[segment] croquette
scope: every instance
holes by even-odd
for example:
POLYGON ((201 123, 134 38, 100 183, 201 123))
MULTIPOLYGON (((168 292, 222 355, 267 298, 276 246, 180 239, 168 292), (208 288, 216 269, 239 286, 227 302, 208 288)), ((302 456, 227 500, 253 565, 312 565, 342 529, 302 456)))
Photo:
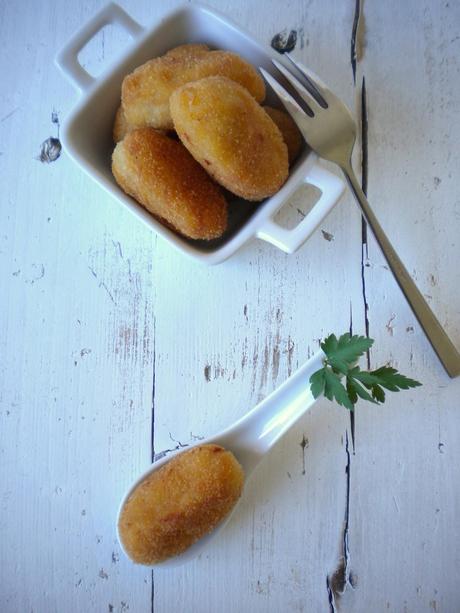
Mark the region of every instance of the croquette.
POLYGON ((115 143, 117 143, 122 140, 123 140, 127 133, 133 129, 133 128, 127 121, 121 105, 117 110, 113 127, 113 139, 115 143))
MULTIPOLYGON (((125 136, 131 131, 136 128, 127 122, 122 106, 120 105, 117 110, 113 127, 113 131, 112 133, 115 144, 124 139, 125 136)), ((166 134, 172 138, 178 140, 177 136, 176 136, 174 131, 156 130, 158 133, 166 134)))
POLYGON ((301 134, 295 122, 289 114, 278 109, 267 106, 263 106, 264 109, 278 127, 287 146, 288 152, 289 164, 293 163, 297 157, 302 147, 303 139, 301 134))
POLYGON ((258 102, 262 102, 265 96, 265 83, 253 66, 234 53, 219 50, 210 51, 206 45, 183 45, 169 51, 165 55, 150 60, 125 77, 122 84, 122 104, 127 121, 135 127, 148 126, 161 129, 172 129, 173 125, 169 107, 169 99, 174 90, 186 83, 213 75, 223 75, 243 85, 258 102))
POLYGON ((258 201, 270 196, 278 191, 288 177, 288 150, 279 129, 270 117, 243 86, 225 77, 213 76, 186 84, 174 91, 170 99, 170 107, 175 129, 181 140, 193 156, 217 182, 233 193, 247 200, 258 201))
POLYGON ((152 473, 136 488, 122 509, 118 527, 121 540, 125 550, 134 562, 147 565, 152 565, 185 551, 195 542, 215 528, 230 512, 240 497, 243 488, 244 478, 243 470, 233 454, 222 447, 214 444, 204 444, 180 454, 152 473))
POLYGON ((126 193, 132 196, 152 214, 184 236, 194 239, 210 240, 220 237, 225 231, 227 224, 227 204, 220 187, 212 180, 181 143, 151 128, 141 128, 130 132, 116 145, 112 158, 112 171, 117 182, 126 193))

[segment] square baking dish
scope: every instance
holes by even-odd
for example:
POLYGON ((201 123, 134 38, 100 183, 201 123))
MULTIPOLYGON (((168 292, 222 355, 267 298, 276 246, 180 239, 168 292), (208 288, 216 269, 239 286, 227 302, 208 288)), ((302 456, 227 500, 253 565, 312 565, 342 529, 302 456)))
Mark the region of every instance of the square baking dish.
MULTIPOLYGON (((62 125, 62 143, 67 153, 85 172, 138 218, 182 253, 205 264, 215 264, 223 261, 233 254, 245 243, 255 237, 268 241, 287 253, 293 253, 302 245, 336 204, 344 190, 344 184, 338 177, 319 166, 317 156, 306 146, 292 168, 287 181, 275 195, 259 203, 249 203, 235 197, 229 203, 229 228, 222 238, 211 241, 197 241, 184 238, 161 223, 132 198, 123 192, 114 179, 111 170, 111 156, 114 148, 112 129, 116 111, 119 105, 123 78, 136 67, 178 45, 186 43, 207 43, 210 47, 236 52, 256 67, 261 66, 276 77, 278 76, 271 60, 275 55, 226 17, 202 5, 188 5, 174 11, 148 30, 144 29, 116 4, 110 2, 72 37, 56 57, 56 64, 80 93, 80 99, 62 125), (120 58, 97 78, 92 77, 80 64, 78 54, 101 29, 110 24, 115 24, 127 31, 133 40, 120 58), (279 210, 304 182, 310 184, 320 190, 320 197, 305 217, 294 229, 286 229, 275 222, 274 218, 279 210)), ((267 86, 266 102, 272 106, 281 106, 267 86)))

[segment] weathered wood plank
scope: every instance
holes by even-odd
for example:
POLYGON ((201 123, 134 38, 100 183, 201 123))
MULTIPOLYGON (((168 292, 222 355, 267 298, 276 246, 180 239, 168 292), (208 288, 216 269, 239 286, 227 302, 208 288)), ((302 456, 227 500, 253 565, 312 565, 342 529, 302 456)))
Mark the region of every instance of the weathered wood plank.
MULTIPOLYGON (((404 372, 408 372, 425 383, 421 391, 393 397, 385 408, 361 407, 356 415, 356 455, 352 457, 350 550, 357 579, 356 590, 348 590, 341 603, 345 611, 456 611, 458 607, 457 587, 459 576, 458 557, 455 544, 459 537, 455 511, 460 503, 458 488, 454 485, 460 462, 459 450, 458 400, 459 382, 448 379, 390 274, 372 237, 369 233, 364 275, 370 333, 379 344, 371 353, 371 364, 375 366, 388 359, 404 372)), ((457 347, 460 341, 459 272, 456 262, 460 224, 458 212, 459 190, 452 178, 460 162, 456 145, 460 131, 458 115, 458 41, 454 40, 460 15, 457 4, 443 3, 364 5, 366 27, 364 56, 358 64, 358 89, 366 79, 369 122, 368 195, 387 233, 457 347)))
POLYGON ((87 2, 71 11, 52 2, 40 7, 19 3, 1 7, 4 15, 0 26, 6 52, 1 57, 5 96, 1 98, 1 141, 0 172, 2 177, 0 278, 2 286, 1 360, 1 497, 0 610, 5 611, 104 611, 141 610, 151 595, 151 572, 135 568, 121 556, 115 533, 116 510, 124 489, 150 458, 151 385, 153 366, 153 319, 152 304, 154 272, 151 259, 153 237, 124 213, 63 155, 48 166, 37 161, 41 143, 49 136, 57 137, 58 126, 50 120, 53 110, 62 118, 77 98, 52 65, 58 47, 100 4, 87 2))
MULTIPOLYGON (((360 215, 349 198, 345 198, 323 225, 331 240, 318 231, 298 254, 288 257, 261 243, 251 243, 231 260, 215 269, 197 269, 158 242, 155 256, 168 265, 168 274, 158 280, 156 301, 157 345, 155 404, 155 452, 176 447, 171 438, 184 444, 217 431, 239 417, 281 382, 318 347, 318 339, 331 330, 346 331, 350 324, 350 307, 358 320, 362 309, 360 259, 360 215), (180 325, 180 342, 169 343, 180 325), (180 377, 179 387, 171 372, 180 377)), ((346 464, 345 439, 349 415, 322 401, 279 445, 255 473, 242 506, 229 527, 203 557, 191 565, 169 572, 155 571, 155 605, 161 611, 173 607, 181 611, 191 606, 202 611, 242 609, 246 611, 323 610, 328 609, 327 576, 334 571, 341 553, 342 527, 346 501, 346 464), (308 438, 304 450, 300 443, 308 438)), ((292 6, 287 18, 281 5, 269 2, 264 9, 271 19, 266 23, 255 15, 253 6, 238 7, 236 18, 260 40, 268 44, 277 31, 295 29, 299 32, 296 53, 338 88, 343 95, 353 102, 352 76, 349 67, 349 32, 342 31, 342 20, 348 19, 351 25, 354 11, 336 3, 337 21, 317 3, 292 6), (334 54, 342 59, 330 68, 334 54)), ((218 8, 231 13, 234 6, 218 8)), ((301 199, 292 205, 294 209, 302 205, 301 199)))

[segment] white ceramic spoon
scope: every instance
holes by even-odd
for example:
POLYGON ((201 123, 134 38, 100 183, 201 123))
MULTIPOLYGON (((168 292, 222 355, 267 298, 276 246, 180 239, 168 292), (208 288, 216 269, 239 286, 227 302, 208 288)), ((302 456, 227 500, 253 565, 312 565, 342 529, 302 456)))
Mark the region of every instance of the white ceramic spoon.
MULTIPOLYGON (((217 444, 232 452, 243 467, 245 475, 245 490, 250 475, 263 457, 289 428, 314 404, 315 400, 310 390, 309 380, 311 375, 322 367, 322 362, 325 357, 324 352, 320 351, 312 357, 278 388, 238 421, 222 432, 198 443, 194 446, 212 443, 217 444)), ((236 506, 233 511, 210 533, 199 540, 181 554, 154 565, 154 567, 170 568, 191 560, 201 553, 211 540, 227 523, 236 506)), ((117 535, 122 548, 126 554, 118 530, 121 511, 130 495, 143 480, 178 454, 190 450, 193 446, 161 459, 144 472, 128 490, 121 503, 117 520, 117 535)))

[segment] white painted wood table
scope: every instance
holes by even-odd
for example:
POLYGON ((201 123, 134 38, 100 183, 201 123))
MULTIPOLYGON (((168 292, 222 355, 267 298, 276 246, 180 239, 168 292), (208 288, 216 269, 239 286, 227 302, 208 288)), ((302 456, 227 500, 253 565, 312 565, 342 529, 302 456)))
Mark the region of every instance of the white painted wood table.
MULTIPOLYGON (((38 161, 42 141, 59 135, 59 123, 76 102, 76 93, 53 66, 54 56, 75 30, 104 4, 98 0, 72 3, 22 0, 1 4, 0 199, 0 609, 3 613, 100 612, 304 612, 460 612, 460 381, 448 379, 401 294, 349 194, 345 196, 319 229, 297 254, 290 256, 255 240, 226 263, 209 269, 189 262, 132 217, 77 168, 65 154, 49 164, 38 161), (126 487, 151 461, 151 457, 191 443, 231 423, 287 378, 317 347, 324 334, 349 330, 351 317, 354 333, 367 333, 377 341, 369 359, 374 367, 387 361, 424 383, 424 388, 391 396, 383 407, 358 405, 352 425, 349 412, 322 399, 292 430, 261 465, 233 521, 199 560, 175 570, 156 571, 132 565, 121 553, 115 534, 116 509, 126 487)), ((294 55, 304 60, 332 86, 363 120, 363 102, 367 109, 356 161, 374 208, 393 243, 456 345, 460 346, 460 151, 460 4, 454 1, 416 0, 364 3, 356 34, 356 81, 351 60, 355 0, 298 2, 210 1, 265 43, 282 30, 298 32, 294 55)), ((100 71, 126 42, 118 31, 108 30, 84 53, 89 70, 100 71)), ((141 24, 150 25, 179 3, 126 0, 123 5, 141 24)), ((305 199, 302 193, 290 207, 295 211, 305 199)))

